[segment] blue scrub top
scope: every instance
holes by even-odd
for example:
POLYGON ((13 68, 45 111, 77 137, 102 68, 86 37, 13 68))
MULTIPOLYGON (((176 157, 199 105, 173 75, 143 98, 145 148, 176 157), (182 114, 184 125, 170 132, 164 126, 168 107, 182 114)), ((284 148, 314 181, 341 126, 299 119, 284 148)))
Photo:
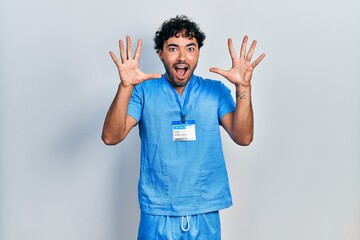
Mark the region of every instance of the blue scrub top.
POLYGON ((181 96, 175 91, 164 75, 160 78, 143 82, 135 87, 129 105, 128 114, 137 120, 141 142, 141 152, 140 175, 138 186, 138 193, 140 208, 143 213, 158 215, 180 216, 191 215, 215 211, 232 206, 232 201, 222 147, 219 125, 221 118, 226 114, 235 110, 235 103, 228 88, 223 83, 193 75, 186 86, 181 96), (173 141, 173 131, 172 122, 181 120, 180 113, 186 96, 191 89, 186 107, 186 120, 195 120, 196 141, 173 141))

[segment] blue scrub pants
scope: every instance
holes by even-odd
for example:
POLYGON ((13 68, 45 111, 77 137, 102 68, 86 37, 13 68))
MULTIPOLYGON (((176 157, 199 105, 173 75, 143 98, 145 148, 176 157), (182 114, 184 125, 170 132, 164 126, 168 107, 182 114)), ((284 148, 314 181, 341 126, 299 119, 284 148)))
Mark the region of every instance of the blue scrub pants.
POLYGON ((214 212, 196 215, 186 216, 164 216, 152 215, 141 213, 140 223, 139 227, 138 236, 138 240, 221 240, 221 232, 219 211, 214 212))

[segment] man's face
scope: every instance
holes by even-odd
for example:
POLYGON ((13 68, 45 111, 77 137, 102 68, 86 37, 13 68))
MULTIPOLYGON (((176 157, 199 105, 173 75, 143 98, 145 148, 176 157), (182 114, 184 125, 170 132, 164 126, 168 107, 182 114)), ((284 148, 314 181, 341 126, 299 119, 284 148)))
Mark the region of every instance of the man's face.
POLYGON ((158 54, 163 63, 166 70, 166 75, 167 79, 177 91, 181 94, 184 88, 190 79, 197 65, 199 56, 199 49, 197 41, 195 38, 190 39, 185 37, 183 37, 180 33, 179 37, 174 36, 170 38, 164 42, 163 49, 159 49, 158 54))

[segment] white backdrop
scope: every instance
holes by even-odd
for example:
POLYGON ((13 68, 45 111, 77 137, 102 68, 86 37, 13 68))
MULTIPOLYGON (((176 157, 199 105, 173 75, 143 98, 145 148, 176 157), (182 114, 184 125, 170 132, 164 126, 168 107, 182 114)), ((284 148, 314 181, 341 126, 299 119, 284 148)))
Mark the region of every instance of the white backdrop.
POLYGON ((207 35, 196 74, 212 78, 220 78, 207 70, 213 66, 228 68, 230 64, 226 41, 231 36, 239 49, 244 34, 258 40, 257 56, 263 51, 268 55, 257 69, 253 78, 253 102, 255 113, 255 139, 250 147, 237 147, 224 133, 223 140, 235 206, 221 212, 223 239, 270 240, 360 240, 360 128, 360 3, 356 0, 316 0, 192 1, 186 0, 179 2, 170 1, 56 0, 2 0, 0 4, 1 33, 0 66, 1 135, 0 150, 0 240, 104 240, 135 239, 139 217, 137 197, 137 183, 139 167, 139 142, 137 130, 133 131, 125 142, 115 147, 105 146, 100 139, 103 120, 116 91, 118 80, 117 70, 108 54, 108 50, 117 50, 117 40, 128 34, 135 39, 142 38, 144 43, 141 64, 144 72, 163 73, 163 68, 153 49, 153 35, 163 21, 178 14, 187 14, 197 22, 207 35))

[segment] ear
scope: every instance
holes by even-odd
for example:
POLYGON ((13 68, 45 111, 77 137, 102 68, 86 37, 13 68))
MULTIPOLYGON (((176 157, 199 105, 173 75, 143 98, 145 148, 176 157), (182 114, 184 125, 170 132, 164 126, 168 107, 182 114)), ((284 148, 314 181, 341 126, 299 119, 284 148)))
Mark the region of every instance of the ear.
POLYGON ((163 53, 162 49, 159 49, 158 48, 157 53, 161 61, 163 61, 163 53))

